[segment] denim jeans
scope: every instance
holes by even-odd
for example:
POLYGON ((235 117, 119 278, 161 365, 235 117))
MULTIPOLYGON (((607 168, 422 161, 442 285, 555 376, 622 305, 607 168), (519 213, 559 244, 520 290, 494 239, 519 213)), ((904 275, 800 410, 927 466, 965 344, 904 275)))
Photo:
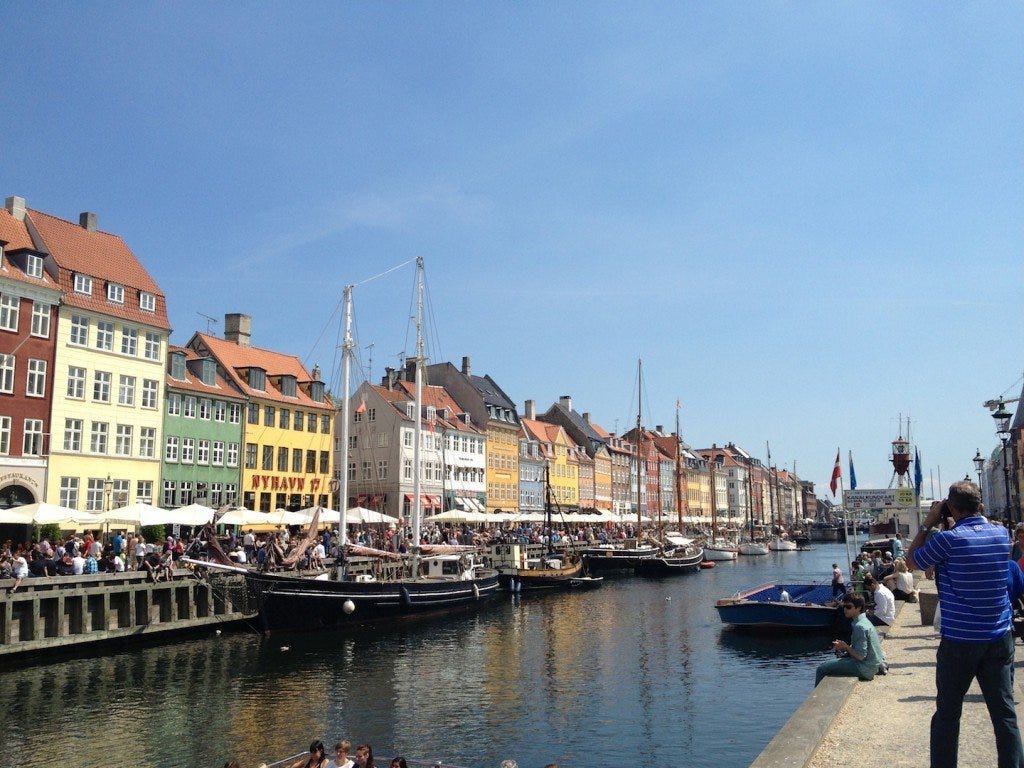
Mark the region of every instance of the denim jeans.
POLYGON ((931 720, 930 751, 932 768, 953 768, 957 766, 960 723, 964 697, 973 679, 977 678, 987 706, 995 734, 999 768, 1024 768, 1024 757, 1014 704, 1011 672, 1013 663, 1014 641, 1012 634, 1008 632, 1002 639, 989 643, 968 643, 941 639, 937 655, 936 676, 936 711, 931 720))

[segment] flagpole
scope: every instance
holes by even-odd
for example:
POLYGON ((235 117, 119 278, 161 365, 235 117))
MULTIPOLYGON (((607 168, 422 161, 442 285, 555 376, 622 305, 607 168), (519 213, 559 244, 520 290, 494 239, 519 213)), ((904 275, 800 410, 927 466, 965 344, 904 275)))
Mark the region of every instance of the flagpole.
MULTIPOLYGON (((841 504, 844 508, 844 542, 846 546, 847 558, 847 562, 852 562, 852 558, 849 543, 849 539, 846 533, 845 527, 849 516, 845 509, 845 488, 842 482, 842 477, 840 477, 840 488, 843 495, 841 504)), ((851 490, 855 482, 853 471, 852 456, 852 451, 848 451, 848 459, 850 468, 851 482, 851 490)))
MULTIPOLYGON (((844 510, 844 534, 846 534, 845 526, 848 520, 849 515, 844 506, 845 489, 841 470, 841 466, 837 464, 840 469, 839 477, 840 505, 844 510)), ((844 535, 847 557, 847 564, 852 562, 849 539, 848 535, 844 535)), ((841 454, 840 447, 837 447, 837 463, 841 454)))

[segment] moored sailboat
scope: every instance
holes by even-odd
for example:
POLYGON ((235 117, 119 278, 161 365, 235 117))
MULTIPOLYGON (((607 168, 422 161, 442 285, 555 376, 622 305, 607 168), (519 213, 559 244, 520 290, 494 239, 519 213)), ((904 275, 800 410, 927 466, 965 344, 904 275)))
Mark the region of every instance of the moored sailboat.
MULTIPOLYGON (((313 577, 277 572, 262 572, 225 565, 194 563, 244 573, 248 589, 258 606, 258 621, 263 631, 324 629, 426 617, 477 608, 485 604, 499 589, 498 571, 481 566, 473 547, 421 545, 420 449, 423 419, 423 395, 424 362, 422 330, 423 300, 423 261, 417 258, 416 370, 413 457, 412 547, 409 555, 357 546, 347 543, 346 516, 348 497, 348 475, 343 471, 339 474, 340 534, 346 555, 376 558, 380 564, 372 573, 350 573, 344 556, 338 569, 313 577)), ((345 325, 342 362, 341 445, 347 447, 350 412, 348 379, 353 347, 352 331, 352 285, 345 287, 345 325)))

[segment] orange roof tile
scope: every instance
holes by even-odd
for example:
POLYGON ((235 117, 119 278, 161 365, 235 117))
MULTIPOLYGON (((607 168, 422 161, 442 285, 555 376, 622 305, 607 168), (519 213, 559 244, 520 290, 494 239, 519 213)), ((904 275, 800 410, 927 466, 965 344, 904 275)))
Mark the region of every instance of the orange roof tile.
POLYGON ((36 249, 24 222, 18 220, 6 209, 0 208, 0 241, 7 241, 5 249, 9 251, 21 249, 36 249))
POLYGON ((60 269, 60 282, 66 304, 95 311, 163 329, 170 330, 165 299, 159 287, 120 236, 100 231, 90 231, 74 223, 34 210, 28 210, 26 216, 41 238, 43 248, 52 255, 60 269), (79 273, 125 286, 124 304, 118 304, 107 301, 104 285, 94 285, 91 297, 73 292, 73 273, 79 273), (155 312, 146 312, 139 308, 139 291, 151 293, 155 298, 155 312))
POLYGON ((218 370, 215 376, 215 386, 209 386, 203 383, 201 379, 190 371, 187 365, 188 361, 197 361, 202 358, 195 350, 185 347, 168 345, 168 355, 172 352, 180 351, 185 353, 186 361, 185 380, 174 379, 168 371, 165 376, 166 385, 173 388, 192 391, 218 397, 243 400, 244 396, 233 383, 223 377, 218 370))
MULTIPOLYGON (((460 431, 476 433, 482 433, 482 430, 467 424, 457 418, 457 415, 464 412, 444 386, 424 384, 422 390, 422 402, 425 407, 434 407, 436 411, 447 410, 451 416, 447 419, 437 419, 451 428, 460 431)), ((403 398, 403 402, 415 397, 415 383, 403 380, 396 382, 397 387, 403 398)))
POLYGON ((233 342, 203 333, 196 333, 188 345, 191 349, 208 350, 228 373, 231 382, 242 392, 251 397, 308 407, 334 410, 334 406, 328 396, 322 404, 314 401, 298 386, 295 397, 285 396, 272 384, 271 377, 293 375, 298 383, 311 382, 311 376, 297 357, 255 347, 243 347, 233 342), (248 381, 239 371, 249 368, 261 368, 267 372, 266 390, 257 390, 249 386, 248 381))

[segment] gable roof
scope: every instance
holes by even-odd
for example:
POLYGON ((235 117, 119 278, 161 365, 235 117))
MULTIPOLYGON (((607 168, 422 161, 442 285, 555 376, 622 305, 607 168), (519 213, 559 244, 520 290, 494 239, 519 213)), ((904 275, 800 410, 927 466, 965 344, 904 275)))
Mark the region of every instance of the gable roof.
POLYGON ((554 402, 549 410, 556 410, 560 413, 572 423, 588 441, 595 442, 605 442, 610 436, 596 425, 589 422, 576 410, 568 408, 561 402, 554 402))
MULTIPOLYGON (((457 431, 470 432, 478 434, 482 431, 471 424, 467 424, 456 416, 464 412, 444 386, 424 384, 422 388, 422 403, 424 407, 433 407, 438 413, 436 420, 449 428, 457 431), (441 418, 439 413, 443 410, 447 410, 450 415, 447 419, 441 418)), ((415 383, 400 379, 396 384, 405 396, 405 400, 415 399, 415 383)))
POLYGON ((34 210, 26 210, 26 219, 39 236, 41 249, 51 255, 59 268, 59 280, 66 304, 95 311, 170 331, 165 299, 159 287, 120 236, 96 230, 91 231, 71 222, 34 210), (93 286, 93 295, 76 294, 73 289, 74 273, 88 275, 101 281, 116 283, 125 287, 124 303, 120 304, 107 301, 104 286, 93 286), (153 294, 155 298, 155 312, 147 312, 139 308, 139 291, 153 294))
POLYGON ((0 241, 6 241, 5 250, 10 251, 26 249, 35 251, 35 246, 24 222, 17 219, 5 208, 0 208, 0 241))
POLYGON ((286 396, 271 382, 271 377, 290 375, 295 377, 297 384, 308 383, 313 379, 296 356, 255 347, 245 347, 215 336, 196 332, 187 346, 201 353, 205 350, 218 361, 227 374, 230 381, 244 394, 251 397, 311 408, 333 409, 333 404, 326 394, 323 402, 315 402, 300 386, 296 386, 296 397, 286 396), (249 368, 262 368, 266 373, 265 391, 250 387, 247 378, 240 372, 249 368))
POLYGON ((202 358, 194 349, 172 345, 168 345, 168 362, 172 352, 184 352, 186 363, 184 380, 173 378, 168 370, 165 375, 166 387, 178 390, 186 390, 215 397, 244 400, 244 395, 233 382, 225 378, 221 373, 219 367, 216 372, 213 386, 207 386, 193 370, 202 358))
MULTIPOLYGON (((55 291, 59 291, 59 285, 44 268, 41 278, 31 277, 23 271, 24 260, 11 258, 15 253, 23 252, 38 252, 33 242, 27 227, 24 222, 17 219, 6 208, 0 208, 0 242, 7 242, 3 249, 6 255, 0 268, 0 276, 35 286, 44 286, 55 291)), ((53 298, 54 304, 60 299, 55 294, 53 298)))

